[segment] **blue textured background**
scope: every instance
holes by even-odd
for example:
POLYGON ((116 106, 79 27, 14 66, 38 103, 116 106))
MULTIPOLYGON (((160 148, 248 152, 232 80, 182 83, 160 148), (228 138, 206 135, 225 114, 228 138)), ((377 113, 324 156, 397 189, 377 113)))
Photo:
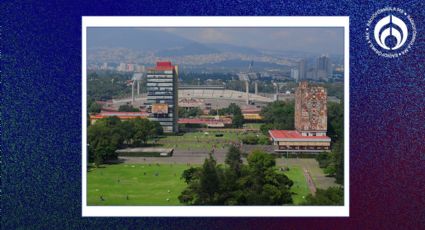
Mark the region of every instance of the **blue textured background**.
POLYGON ((359 1, 323 1, 316 3, 309 1, 198 1, 175 3, 154 0, 150 1, 119 1, 119 4, 102 1, 73 2, 9 1, 1 3, 1 44, 2 128, 2 192, 2 228, 7 229, 20 228, 56 229, 111 228, 120 229, 133 228, 194 228, 198 229, 234 227, 245 228, 309 228, 332 229, 338 228, 371 229, 407 228, 412 229, 425 228, 425 45, 425 1, 379 1, 363 4, 359 1), (81 19, 83 15, 89 16, 108 15, 314 15, 350 15, 350 86, 351 94, 350 193, 350 218, 81 218, 81 19), (400 58, 390 59, 379 57, 367 45, 364 35, 367 20, 377 10, 386 6, 400 7, 414 18, 417 28, 417 39, 411 51, 400 58))

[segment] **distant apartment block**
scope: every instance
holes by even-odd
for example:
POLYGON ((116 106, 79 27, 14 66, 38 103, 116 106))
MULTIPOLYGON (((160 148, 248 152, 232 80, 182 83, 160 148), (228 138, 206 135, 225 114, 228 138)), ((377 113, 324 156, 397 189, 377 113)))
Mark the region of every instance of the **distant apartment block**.
POLYGON ((306 79, 307 78, 306 74, 307 76, 307 70, 306 61, 305 59, 301 59, 298 63, 298 81, 301 81, 306 79))
POLYGON ((316 80, 320 80, 327 81, 332 77, 332 65, 329 57, 324 55, 318 57, 316 65, 316 80))
POLYGON ((300 78, 299 77, 299 70, 297 69, 291 69, 291 78, 295 80, 297 82, 298 82, 300 78))

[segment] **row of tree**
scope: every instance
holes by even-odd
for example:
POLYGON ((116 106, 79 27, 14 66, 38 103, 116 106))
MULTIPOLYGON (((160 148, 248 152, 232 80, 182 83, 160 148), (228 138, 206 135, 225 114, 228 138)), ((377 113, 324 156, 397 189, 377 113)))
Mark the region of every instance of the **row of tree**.
POLYGON ((335 177, 337 183, 343 184, 344 180, 344 116, 343 103, 336 103, 328 102, 328 130, 327 134, 332 140, 332 151, 329 153, 322 153, 318 155, 316 159, 319 163, 319 166, 324 169, 325 174, 329 176, 335 177))
POLYGON ((218 110, 219 115, 228 115, 232 116, 232 127, 235 128, 239 128, 243 127, 244 121, 244 120, 241 109, 240 108, 237 104, 233 103, 231 103, 227 108, 223 108, 218 110))
POLYGON ((195 107, 187 109, 182 107, 178 107, 178 117, 180 118, 184 118, 197 117, 202 115, 203 114, 202 110, 198 107, 195 107))
MULTIPOLYGON (((88 75, 87 94, 88 98, 97 101, 101 100, 102 101, 109 100, 113 98, 125 97, 131 95, 131 87, 127 86, 127 82, 131 77, 131 73, 103 72, 90 72, 88 75)), ((143 90, 146 87, 142 87, 143 90)))
POLYGON ((129 104, 124 104, 126 105, 121 105, 118 110, 120 112, 138 112, 141 111, 137 108, 136 108, 129 104))
POLYGON ((330 187, 327 189, 317 189, 317 190, 314 196, 310 194, 306 197, 306 201, 302 204, 307 205, 344 205, 344 192, 342 187, 330 187))
POLYGON ((92 99, 88 99, 87 103, 87 107, 88 113, 100 113, 102 108, 102 105, 101 105, 97 103, 92 99))
POLYGON ((260 145, 266 145, 270 144, 270 140, 269 140, 268 136, 256 134, 257 133, 249 133, 251 134, 247 134, 241 137, 240 140, 241 140, 243 144, 255 145, 259 144, 260 145))
POLYGON ((186 188, 179 197, 180 202, 189 205, 274 205, 293 204, 292 197, 290 190, 293 183, 284 173, 278 171, 275 166, 276 162, 272 155, 259 151, 254 151, 247 157, 248 165, 244 165, 241 158, 241 153, 239 149, 234 146, 230 147, 225 160, 225 165, 218 165, 212 155, 204 161, 203 167, 192 167, 184 171, 182 178, 187 184, 186 188))
POLYGON ((134 146, 134 147, 146 145, 148 140, 162 134, 163 130, 159 122, 138 118, 126 121, 122 121, 117 117, 114 116, 97 120, 95 124, 88 126, 88 150, 89 162, 94 162, 97 166, 108 160, 116 159, 117 155, 116 150, 125 146, 134 146))
POLYGON ((244 118, 242 112, 240 108, 237 104, 233 103, 231 103, 228 107, 219 109, 217 110, 212 109, 209 114, 212 115, 218 115, 223 116, 227 115, 228 116, 232 116, 232 127, 235 128, 239 128, 243 127, 244 122, 244 118))
POLYGON ((270 103, 265 107, 261 110, 260 114, 263 118, 264 122, 265 123, 261 125, 260 129, 264 135, 268 135, 268 131, 272 129, 290 130, 294 130, 294 114, 295 108, 294 110, 295 105, 293 101, 289 102, 279 101, 274 102, 270 103))

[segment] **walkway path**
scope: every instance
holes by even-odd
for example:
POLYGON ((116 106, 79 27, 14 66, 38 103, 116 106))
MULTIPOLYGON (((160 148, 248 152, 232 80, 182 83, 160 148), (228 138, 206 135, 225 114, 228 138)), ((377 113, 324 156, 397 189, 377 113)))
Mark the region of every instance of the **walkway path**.
POLYGON ((305 168, 303 168, 304 175, 306 179, 309 189, 312 195, 314 196, 316 192, 316 187, 310 175, 309 171, 305 168))

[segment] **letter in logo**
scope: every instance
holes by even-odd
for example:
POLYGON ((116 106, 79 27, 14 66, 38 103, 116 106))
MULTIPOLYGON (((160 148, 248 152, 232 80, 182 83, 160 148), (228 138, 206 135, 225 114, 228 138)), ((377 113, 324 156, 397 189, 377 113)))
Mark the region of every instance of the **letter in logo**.
POLYGON ((374 37, 378 45, 384 49, 389 50, 396 50, 403 46, 407 40, 408 32, 406 24, 402 20, 395 16, 390 15, 383 18, 375 24, 374 33, 374 37), (393 35, 396 39, 396 43, 394 47, 388 47, 385 43, 386 38, 393 35), (399 28, 393 26, 395 25, 399 28), (384 29, 388 25, 388 27, 384 29))

